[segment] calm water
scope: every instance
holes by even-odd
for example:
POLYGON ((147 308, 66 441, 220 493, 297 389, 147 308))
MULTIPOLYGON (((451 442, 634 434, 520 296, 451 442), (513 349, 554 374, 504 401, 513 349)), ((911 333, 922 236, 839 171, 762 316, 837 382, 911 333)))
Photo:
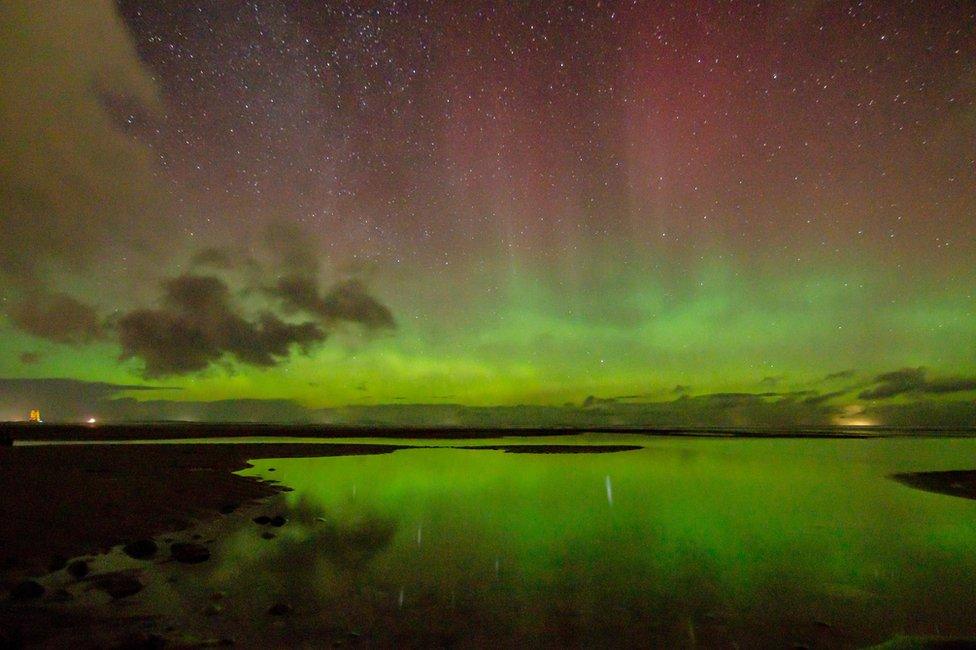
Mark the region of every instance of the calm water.
POLYGON ((379 641, 414 643, 558 643, 750 646, 756 644, 853 646, 882 641, 897 633, 976 635, 976 502, 911 489, 886 478, 892 472, 976 467, 976 440, 898 439, 862 440, 753 440, 614 438, 612 442, 635 442, 645 449, 609 454, 518 454, 472 449, 413 449, 377 456, 258 460, 245 474, 278 480, 295 489, 274 506, 291 517, 273 541, 260 538, 262 528, 250 522, 229 539, 220 564, 225 578, 243 573, 260 577, 257 589, 293 598, 297 611, 322 612, 332 624, 379 641))

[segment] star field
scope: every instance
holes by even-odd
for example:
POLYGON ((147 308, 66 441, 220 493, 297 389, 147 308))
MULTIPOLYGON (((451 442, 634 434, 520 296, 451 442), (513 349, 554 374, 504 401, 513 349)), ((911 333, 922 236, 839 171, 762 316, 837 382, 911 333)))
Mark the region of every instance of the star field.
MULTIPOLYGON (((473 404, 559 404, 588 396, 640 395, 669 400, 678 384, 696 394, 730 391, 762 392, 773 377, 776 391, 835 392, 835 409, 863 406, 864 381, 901 369, 923 368, 939 377, 967 377, 976 372, 973 258, 976 250, 976 13, 966 2, 937 7, 915 2, 314 2, 152 2, 121 0, 118 18, 160 100, 154 107, 109 88, 107 106, 122 136, 146 149, 159 199, 136 220, 148 229, 146 248, 94 244, 119 282, 99 293, 95 271, 83 271, 77 296, 119 319, 134 306, 157 304, 165 277, 201 272, 192 260, 202 251, 222 251, 236 261, 222 270, 234 323, 270 309, 285 323, 344 296, 342 282, 353 281, 370 309, 389 308, 391 326, 362 332, 366 312, 351 309, 325 324, 306 353, 289 354, 286 340, 256 369, 228 351, 227 364, 176 378, 186 399, 282 397, 310 405, 445 401, 473 404), (267 232, 285 226, 315 259, 298 269, 288 254, 268 253, 267 232), (298 280, 313 284, 305 297, 282 293, 298 280), (850 369, 852 381, 837 387, 824 377, 850 369)), ((111 333, 80 352, 23 341, 32 363, 8 362, 12 373, 49 376, 59 358, 76 378, 130 383, 141 376, 140 355, 124 348, 120 364, 111 333)))

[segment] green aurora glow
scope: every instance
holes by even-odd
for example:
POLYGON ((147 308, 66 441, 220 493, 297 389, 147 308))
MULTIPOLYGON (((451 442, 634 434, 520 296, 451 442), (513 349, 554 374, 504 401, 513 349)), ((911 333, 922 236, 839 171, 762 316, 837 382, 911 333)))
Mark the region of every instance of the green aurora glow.
MULTIPOLYGON (((0 160, 0 244, 2 417, 17 418, 34 393, 52 417, 71 419, 108 410, 96 399, 43 398, 40 380, 59 378, 124 386, 165 386, 180 390, 101 390, 100 397, 193 404, 221 400, 288 400, 308 409, 387 404, 533 405, 661 403, 733 392, 780 404, 765 422, 976 425, 976 196, 972 17, 961 8, 931 12, 880 7, 858 23, 839 7, 821 6, 801 21, 774 6, 701 14, 691 9, 637 6, 609 14, 599 2, 570 10, 509 7, 488 14, 459 5, 393 16, 272 9, 270 13, 201 15, 202 31, 166 2, 79 5, 57 25, 27 1, 12 4, 1 45, 0 160), (228 291, 220 306, 235 322, 197 350, 188 342, 214 333, 138 330, 187 317, 162 298, 172 280, 208 278, 228 291), (105 26, 103 39, 72 40, 72 21, 105 26), (377 43, 335 35, 359 33, 358 20, 376 21, 377 43), (296 28, 266 44, 266 20, 296 28), (306 281, 299 305, 280 283, 306 281), (92 92, 93 78, 120 97, 116 103, 92 92), (357 294, 329 303, 331 295, 351 281, 357 294), (890 407, 917 408, 917 419, 890 416, 890 407), (259 327, 270 314, 281 341, 259 327), (27 66, 30 51, 59 52, 27 66)), ((197 330, 218 322, 208 316, 194 315, 197 330)), ((755 423, 740 413, 715 422, 755 423)))

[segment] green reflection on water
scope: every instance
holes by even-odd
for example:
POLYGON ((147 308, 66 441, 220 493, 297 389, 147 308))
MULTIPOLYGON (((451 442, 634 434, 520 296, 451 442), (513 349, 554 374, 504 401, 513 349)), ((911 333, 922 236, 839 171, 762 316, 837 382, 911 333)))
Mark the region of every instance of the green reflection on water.
POLYGON ((418 642, 493 640, 504 642, 660 643, 692 645, 802 642, 841 646, 881 640, 899 632, 921 634, 974 634, 976 598, 970 579, 976 572, 976 502, 912 490, 886 478, 891 472, 964 468, 976 461, 976 440, 688 440, 617 437, 614 442, 646 444, 643 450, 610 454, 533 455, 481 450, 413 449, 377 456, 258 460, 245 474, 277 479, 295 490, 284 497, 293 517, 272 546, 252 535, 240 537, 228 563, 250 560, 307 567, 291 578, 347 625, 418 642))

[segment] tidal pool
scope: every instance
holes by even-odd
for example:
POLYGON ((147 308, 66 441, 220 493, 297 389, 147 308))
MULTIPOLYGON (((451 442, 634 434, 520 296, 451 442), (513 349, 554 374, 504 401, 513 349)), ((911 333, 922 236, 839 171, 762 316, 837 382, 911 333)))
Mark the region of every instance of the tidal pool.
POLYGON ((600 454, 534 454, 472 449, 420 448, 373 456, 257 460, 244 474, 277 480, 294 489, 274 505, 290 517, 273 539, 261 539, 257 524, 228 539, 220 564, 224 573, 262 576, 261 590, 291 598, 297 615, 318 618, 375 642, 412 644, 661 645, 744 647, 794 645, 852 647, 881 642, 897 634, 976 636, 976 502, 912 489, 888 478, 898 472, 976 467, 976 439, 783 440, 650 438, 637 436, 579 437, 571 443, 642 444, 639 450, 600 454))

